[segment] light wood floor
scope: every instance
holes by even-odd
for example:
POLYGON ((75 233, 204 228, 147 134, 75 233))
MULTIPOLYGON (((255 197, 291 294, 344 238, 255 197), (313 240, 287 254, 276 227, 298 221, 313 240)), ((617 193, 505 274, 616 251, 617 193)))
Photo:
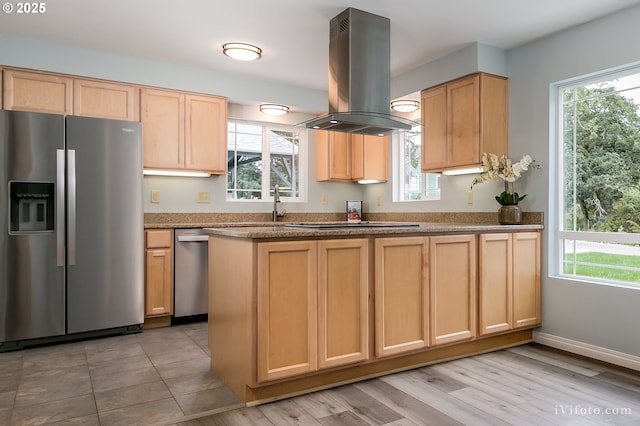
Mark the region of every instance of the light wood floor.
POLYGON ((430 366, 255 407, 234 410, 178 424, 182 426, 205 425, 426 425, 613 425, 640 425, 640 372, 620 368, 535 344, 530 344, 514 348, 430 366))

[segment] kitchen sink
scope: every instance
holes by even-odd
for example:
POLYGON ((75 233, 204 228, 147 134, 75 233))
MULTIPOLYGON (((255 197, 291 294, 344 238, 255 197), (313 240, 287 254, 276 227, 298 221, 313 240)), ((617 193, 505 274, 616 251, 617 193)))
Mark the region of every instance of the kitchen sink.
POLYGON ((386 228, 390 227, 394 228, 403 227, 418 227, 419 223, 399 222, 374 222, 364 221, 359 223, 351 222, 324 222, 302 223, 285 223, 284 226, 289 227, 301 228, 316 229, 363 228, 386 228))

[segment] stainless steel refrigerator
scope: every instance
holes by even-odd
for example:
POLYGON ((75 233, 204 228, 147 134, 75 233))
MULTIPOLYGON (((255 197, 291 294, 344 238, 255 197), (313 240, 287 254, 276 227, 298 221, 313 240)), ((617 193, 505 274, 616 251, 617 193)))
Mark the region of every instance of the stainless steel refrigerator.
POLYGON ((0 351, 37 343, 93 335, 140 331, 144 313, 144 271, 142 173, 142 128, 141 123, 70 116, 0 110, 0 272, 0 351))

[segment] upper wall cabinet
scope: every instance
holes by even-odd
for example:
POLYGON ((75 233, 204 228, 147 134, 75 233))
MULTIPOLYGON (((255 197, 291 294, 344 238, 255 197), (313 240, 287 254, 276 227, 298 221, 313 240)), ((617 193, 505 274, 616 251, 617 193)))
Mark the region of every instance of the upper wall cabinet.
POLYGON ((139 121, 140 117, 139 98, 140 89, 138 87, 122 84, 118 84, 93 80, 75 79, 73 83, 73 107, 74 115, 111 119, 125 120, 130 121, 139 121))
POLYGON ((73 79, 68 77, 44 73, 9 69, 4 69, 3 76, 4 87, 3 96, 3 108, 9 110, 16 110, 69 115, 73 113, 73 79))
POLYGON ((389 137, 384 137, 317 130, 316 135, 316 181, 333 181, 344 182, 368 180, 383 182, 388 179, 387 164, 389 137))
POLYGON ((144 125, 144 167, 148 169, 159 169, 201 171, 217 174, 226 174, 227 164, 226 130, 227 108, 226 98, 198 95, 173 91, 143 88, 141 92, 141 120, 144 125))
POLYGON ((139 89, 134 86, 87 79, 77 79, 62 75, 13 69, 4 69, 4 108, 6 109, 92 117, 135 121, 139 121, 139 89))
POLYGON ((508 154, 508 80, 503 77, 479 73, 421 91, 423 132, 422 157, 422 171, 427 172, 441 172, 445 170, 479 166, 482 154, 486 152, 499 154, 508 154))

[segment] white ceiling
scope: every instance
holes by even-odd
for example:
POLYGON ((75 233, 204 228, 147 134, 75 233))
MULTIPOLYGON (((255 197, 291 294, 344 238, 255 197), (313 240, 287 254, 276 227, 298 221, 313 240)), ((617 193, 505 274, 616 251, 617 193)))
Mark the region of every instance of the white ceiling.
POLYGON ((349 6, 389 18, 391 23, 391 73, 393 77, 478 41, 490 45, 507 49, 614 12, 640 2, 635 0, 232 0, 47 0, 45 14, 20 15, 16 13, 0 13, 0 33, 43 40, 51 42, 187 65, 225 72, 244 74, 312 89, 325 89, 327 84, 329 20, 349 6), (261 60, 253 62, 236 62, 221 53, 221 44, 232 41, 246 42, 260 46, 265 51, 261 60))

